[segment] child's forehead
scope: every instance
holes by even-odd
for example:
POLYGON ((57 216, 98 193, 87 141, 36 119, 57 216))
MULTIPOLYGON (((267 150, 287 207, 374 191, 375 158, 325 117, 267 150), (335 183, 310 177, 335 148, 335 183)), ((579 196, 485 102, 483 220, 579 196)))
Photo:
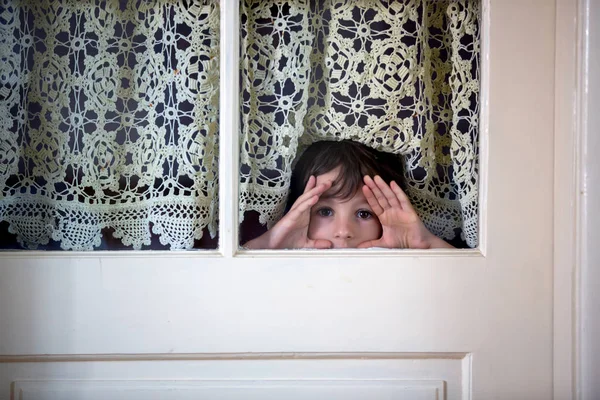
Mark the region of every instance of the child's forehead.
POLYGON ((348 195, 343 194, 341 191, 340 182, 336 181, 333 186, 324 192, 319 198, 319 202, 325 202, 339 204, 344 203, 355 202, 359 202, 366 201, 366 197, 365 197, 363 192, 360 188, 353 192, 348 195))
POLYGON ((323 194, 319 199, 318 203, 324 203, 327 205, 363 205, 368 203, 365 196, 361 190, 356 191, 352 196, 344 198, 335 195, 335 190, 330 192, 331 188, 323 194))

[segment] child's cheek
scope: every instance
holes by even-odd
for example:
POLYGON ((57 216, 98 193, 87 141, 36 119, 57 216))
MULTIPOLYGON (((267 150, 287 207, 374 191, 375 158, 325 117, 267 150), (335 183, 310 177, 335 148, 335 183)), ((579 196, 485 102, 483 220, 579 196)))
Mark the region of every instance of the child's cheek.
POLYGON ((324 219, 316 215, 311 215, 309 222, 308 231, 307 236, 311 239, 323 239, 323 227, 322 227, 324 219))
POLYGON ((376 217, 364 221, 365 223, 363 227, 366 234, 368 231, 368 236, 372 238, 373 239, 377 239, 381 237, 382 233, 382 227, 379 221, 376 217))

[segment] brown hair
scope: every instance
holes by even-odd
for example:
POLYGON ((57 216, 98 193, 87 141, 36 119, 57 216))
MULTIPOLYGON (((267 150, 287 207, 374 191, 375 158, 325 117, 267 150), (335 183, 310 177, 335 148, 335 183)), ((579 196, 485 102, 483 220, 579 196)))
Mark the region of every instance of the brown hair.
POLYGON ((342 141, 322 141, 316 142, 309 146, 299 158, 293 170, 291 179, 290 194, 287 204, 288 210, 302 193, 311 175, 318 176, 340 167, 340 174, 333 184, 331 196, 343 199, 350 199, 363 185, 363 177, 367 175, 371 176, 380 175, 388 184, 393 180, 404 189, 402 158, 397 155, 381 152, 359 143, 348 140, 342 141))

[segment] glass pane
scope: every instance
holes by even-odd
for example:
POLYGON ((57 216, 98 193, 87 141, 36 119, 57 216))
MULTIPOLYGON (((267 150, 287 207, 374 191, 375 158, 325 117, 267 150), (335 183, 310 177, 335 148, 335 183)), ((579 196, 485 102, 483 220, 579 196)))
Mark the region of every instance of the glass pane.
POLYGON ((189 2, 184 0, 75 2, 65 0, 12 2, 2 13, 1 36, 2 56, 0 98, 0 149, 0 242, 3 249, 108 250, 133 249, 213 249, 217 247, 219 32, 219 2, 212 0, 189 2))
POLYGON ((352 2, 259 1, 241 0, 241 133, 240 209, 243 219, 240 230, 240 244, 246 248, 356 247, 360 245, 398 248, 478 247, 478 143, 480 68, 480 2, 472 0, 352 2), (317 176, 316 185, 331 180, 332 188, 312 189, 318 200, 300 197, 307 186, 314 187, 310 175, 317 176), (363 180, 364 175, 384 177, 384 182, 363 180), (337 216, 346 215, 346 224, 339 229, 337 216), (285 224, 275 225, 284 216, 285 224))

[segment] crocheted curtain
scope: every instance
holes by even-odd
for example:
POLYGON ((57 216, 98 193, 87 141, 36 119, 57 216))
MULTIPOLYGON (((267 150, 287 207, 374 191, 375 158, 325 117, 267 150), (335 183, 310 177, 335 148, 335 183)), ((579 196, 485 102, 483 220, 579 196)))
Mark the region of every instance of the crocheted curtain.
POLYGON ((241 138, 241 212, 258 211, 262 223, 273 224, 280 216, 284 208, 294 157, 313 141, 352 139, 380 150, 398 154, 404 159, 407 193, 425 223, 434 234, 449 240, 459 236, 471 247, 477 246, 478 206, 478 113, 480 39, 479 35, 480 5, 476 0, 324 0, 264 1, 242 0, 241 80, 242 127, 241 138))
POLYGON ((160 236, 160 242, 174 249, 190 248, 208 226, 211 235, 216 235, 219 56, 219 2, 215 0, 133 0, 129 1, 115 0, 16 0, 1 2, 0 14, 0 220, 8 221, 10 229, 23 245, 32 248, 56 239, 63 249, 90 250, 100 245, 103 228, 111 228, 123 244, 137 249, 150 244, 151 232, 160 236))
MULTIPOLYGON (((88 0, 13 0, 0 4, 0 221, 6 221, 22 245, 33 248, 54 238, 65 249, 88 250, 100 245, 103 229, 108 228, 126 245, 138 248, 149 244, 153 233, 171 249, 190 248, 206 228, 213 237, 216 233, 218 201, 217 195, 219 28, 219 2, 215 0, 88 0)), ((293 160, 309 142, 325 139, 353 139, 381 150, 397 153, 405 159, 407 192, 430 230, 448 240, 460 234, 471 247, 477 245, 479 37, 479 3, 472 0, 320 0, 259 1, 241 0, 241 132, 240 211, 258 211, 264 224, 278 219, 285 203, 293 160)))

